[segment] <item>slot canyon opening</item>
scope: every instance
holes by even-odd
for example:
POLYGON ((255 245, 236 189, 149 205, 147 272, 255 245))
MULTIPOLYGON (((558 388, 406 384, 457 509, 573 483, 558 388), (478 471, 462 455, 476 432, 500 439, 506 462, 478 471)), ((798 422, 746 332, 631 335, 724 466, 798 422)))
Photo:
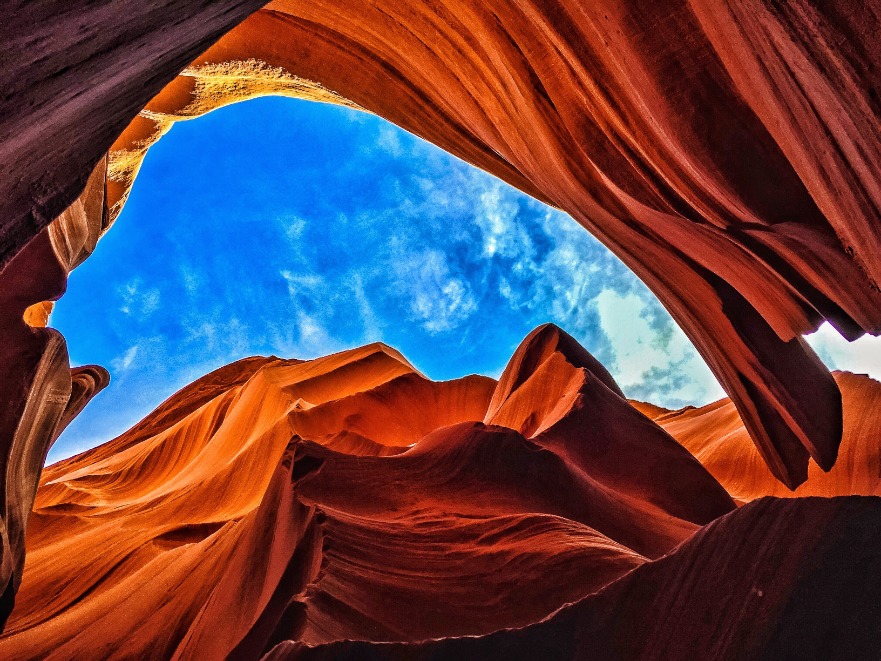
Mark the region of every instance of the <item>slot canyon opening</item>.
MULTIPOLYGON (((87 172, 104 154, 120 130, 130 158, 91 171, 92 202, 100 202, 102 180, 114 209, 126 191, 141 155, 173 120, 199 115, 228 102, 271 93, 293 94, 365 107, 568 213, 599 238, 651 288, 698 348, 736 405, 750 436, 777 478, 792 488, 806 479, 810 456, 826 471, 833 467, 841 437, 841 394, 828 370, 800 338, 827 320, 850 339, 879 331, 875 233, 869 228, 876 213, 865 192, 877 189, 853 145, 874 144, 876 117, 858 98, 844 95, 807 129, 793 108, 823 105, 830 89, 861 89, 858 70, 840 70, 843 87, 825 81, 845 61, 820 52, 798 64, 782 61, 770 78, 760 57, 741 69, 736 51, 753 52, 733 13, 708 23, 708 9, 684 4, 675 13, 683 29, 697 36, 685 49, 671 48, 665 38, 642 51, 647 33, 639 26, 669 19, 663 7, 640 13, 638 22, 621 7, 593 6, 576 16, 537 8, 523 24, 522 8, 475 8, 464 24, 445 10, 365 5, 346 8, 278 3, 235 26, 251 9, 215 13, 195 31, 184 27, 172 52, 156 51, 157 63, 135 58, 124 87, 102 86, 71 114, 52 107, 46 118, 76 137, 51 155, 68 163, 47 169, 45 147, 16 139, 9 147, 25 168, 10 185, 11 228, 1 259, 6 260, 80 192, 87 172), (791 73, 803 65, 818 85, 790 87, 791 73), (842 116, 854 118, 854 131, 834 132, 827 128, 842 116), (773 110, 764 103, 772 89, 790 89, 773 110), (26 186, 42 177, 46 195, 27 198, 26 186), (89 123, 105 100, 114 108, 105 122, 89 123), (694 72, 669 88, 668 71, 694 72), (852 182, 828 179, 831 172, 854 174, 852 182), (811 154, 832 154, 832 162, 821 165, 811 154), (194 61, 193 57, 224 32, 224 36, 194 61), (156 77, 139 78, 160 62, 156 77), (744 92, 744 80, 764 81, 744 92), (91 129, 71 133, 77 122, 91 129), (738 35, 730 45, 721 35, 738 35)), ((797 34, 829 33, 832 44, 853 29, 841 15, 816 23, 817 16, 801 15, 797 34)), ((50 86, 99 84, 101 67, 90 69, 80 81, 67 66, 56 71, 49 62, 50 86)), ((150 35, 159 36, 163 17, 142 17, 150 35)))
MULTIPOLYGON (((172 393, 213 369, 249 355, 312 358, 379 340, 399 349, 430 378, 445 380, 476 372, 497 378, 515 347, 532 328, 549 321, 566 329, 606 365, 629 397, 673 409, 706 404, 725 395, 709 369, 658 300, 630 270, 573 219, 377 116, 341 106, 270 95, 227 106, 178 124, 150 149, 123 210, 92 256, 72 273, 67 292, 56 306, 50 323, 67 337, 73 365, 97 363, 110 369, 112 382, 68 427, 50 451, 47 464, 98 445, 128 429, 172 393)), ((881 340, 867 335, 850 344, 827 324, 808 339, 828 367, 881 375, 881 340)))
POLYGON ((686 337, 643 283, 606 248, 569 217, 375 115, 337 105, 273 96, 232 104, 190 121, 180 122, 149 150, 123 210, 92 256, 72 272, 65 296, 56 305, 49 324, 66 335, 73 364, 98 363, 111 370, 111 384, 72 422, 50 451, 47 464, 104 442, 126 430, 174 392, 216 367, 253 354, 310 359, 379 340, 398 349, 431 379, 449 379, 476 372, 497 378, 517 345, 537 325, 552 321, 569 332, 608 368, 629 397, 671 408, 707 403, 725 394, 686 337))
POLYGON ((0 236, 9 337, 0 542, 1 620, 16 606, 0 640, 2 658, 88 658, 98 652, 134 658, 814 658, 875 658, 878 634, 881 382, 826 367, 873 373, 879 362, 878 339, 842 342, 881 332, 881 190, 877 36, 881 12, 845 3, 432 2, 298 3, 235 0, 212 3, 21 5, 5 24, 9 76, 3 101, 4 228, 0 236), (395 130, 343 108, 344 121, 297 133, 302 117, 272 120, 268 111, 240 122, 267 134, 236 130, 191 139, 193 159, 175 141, 191 131, 275 100, 253 101, 178 127, 152 151, 120 223, 74 276, 52 322, 70 341, 39 327, 71 268, 86 258, 126 197, 146 151, 172 124, 238 100, 284 93, 367 109, 571 215, 578 224, 395 130), (257 352, 304 358, 383 339, 436 379, 480 371, 495 376, 524 332, 546 320, 559 323, 539 326, 518 346, 497 381, 480 376, 430 382, 390 348, 376 344, 317 360, 245 359, 191 384, 141 425, 99 448, 39 470, 56 433, 88 405, 49 460, 113 437, 176 388, 215 366, 257 352), (684 405, 707 370, 679 329, 683 328, 732 399, 673 411, 630 400, 684 405))

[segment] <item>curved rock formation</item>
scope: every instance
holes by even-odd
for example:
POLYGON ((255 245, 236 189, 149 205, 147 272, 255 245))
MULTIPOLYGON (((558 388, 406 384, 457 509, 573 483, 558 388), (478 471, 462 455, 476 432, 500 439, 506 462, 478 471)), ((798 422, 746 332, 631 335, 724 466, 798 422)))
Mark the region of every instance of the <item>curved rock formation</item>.
POLYGON ((727 398, 700 408, 688 407, 675 412, 637 402, 633 403, 673 436, 713 474, 733 497, 743 502, 770 495, 780 497, 806 496, 881 495, 881 445, 878 434, 881 429, 881 384, 868 376, 841 372, 833 372, 843 396, 844 430, 839 459, 831 471, 824 472, 814 465, 810 467, 808 479, 793 492, 781 485, 769 471, 751 442, 733 404, 727 398))
MULTIPOLYGON (((792 489, 807 479, 810 456, 823 471, 835 464, 843 428, 840 388, 801 337, 827 319, 848 338, 881 331, 881 168, 881 77, 881 12, 872 4, 805 0, 676 0, 660 3, 612 0, 584 3, 535 0, 315 2, 276 1, 255 13, 264 0, 156 1, 115 6, 73 0, 65 3, 16 3, 0 29, 0 219, 0 359, 6 371, 0 383, 0 488, 3 495, 0 571, 0 618, 9 607, 20 571, 24 525, 43 456, 55 433, 70 390, 63 340, 54 332, 29 326, 46 323, 49 302, 63 293, 65 273, 90 252, 121 206, 145 150, 175 120, 257 94, 284 93, 353 104, 380 115, 570 214, 608 246, 652 289, 695 344, 731 397, 746 430, 773 476, 792 489)), ((377 450, 375 439, 360 435, 342 443, 377 450)), ((563 440, 545 447, 567 454, 563 440)))
POLYGON ((561 609, 542 622, 519 629, 500 631, 484 637, 451 639, 410 644, 383 644, 345 641, 315 646, 289 641, 279 642, 262 661, 412 661, 422 659, 455 659, 463 661, 557 659, 623 659, 689 661, 696 659, 740 660, 813 659, 835 661, 877 658, 881 619, 877 607, 877 591, 881 585, 881 530, 876 524, 881 508, 879 499, 854 497, 834 499, 761 499, 706 527, 665 558, 642 566, 595 594, 561 609))
POLYGON ((565 458, 569 464, 614 494, 614 501, 649 503, 665 513, 701 525, 708 523, 733 509, 730 496, 708 476, 703 466, 659 427, 629 405, 609 373, 569 335, 553 325, 545 325, 532 332, 520 346, 501 378, 485 421, 515 429, 536 443, 565 458))
POLYGON ((77 197, 95 165, 113 145, 106 187, 110 208, 119 208, 144 150, 174 120, 257 94, 282 92, 327 100, 349 99, 571 214, 615 252, 650 286, 690 337, 734 401, 748 431, 774 475, 792 488, 806 479, 809 454, 826 471, 834 464, 841 433, 840 396, 832 378, 800 336, 828 320, 848 337, 881 332, 878 210, 881 197, 878 85, 877 11, 843 2, 779 4, 758 0, 659 3, 601 2, 585 6, 499 0, 476 7, 456 1, 388 3, 274 2, 228 33, 150 101, 197 54, 261 3, 226 0, 212 3, 160 3, 117 13, 95 9, 79 0, 48 21, 44 9, 25 5, 4 28, 6 49, 32 57, 7 58, 7 100, 2 107, 3 165, 18 172, 4 178, 0 252, 3 264, 77 197))
POLYGON ((396 351, 378 344, 310 361, 250 358, 222 368, 178 392, 122 437, 44 469, 28 533, 25 579, 0 644, 0 657, 14 659, 128 655, 140 658, 256 658, 286 639, 317 646, 342 640, 403 641, 490 633, 499 629, 532 625, 567 603, 581 599, 688 539, 700 526, 736 509, 728 494, 677 442, 629 405, 608 373, 569 336, 551 325, 534 330, 517 351, 499 383, 477 375, 438 384, 425 379, 396 351))
MULTIPOLYGON (((881 499, 870 497, 760 499, 738 508, 723 488, 685 448, 691 448, 727 484, 741 488, 735 472, 720 470, 719 452, 736 448, 750 460, 731 460, 731 467, 763 465, 742 426, 732 427, 730 401, 676 412, 627 401, 607 371, 562 330, 548 324, 533 331, 516 351, 499 381, 475 376, 435 384, 422 376, 397 352, 379 343, 310 361, 254 357, 221 368, 186 387, 117 439, 44 469, 27 535, 28 558, 15 609, 0 640, 3 659, 135 658, 154 659, 638 659, 871 658, 881 625, 874 603, 881 584, 881 499)), ((833 480, 839 493, 849 488, 836 474, 847 466, 859 477, 877 468, 879 449, 875 411, 881 385, 864 377, 838 373, 845 401, 846 430, 842 468, 813 476, 802 488, 826 489, 812 480, 833 480)), ((103 371, 82 367, 73 382, 101 384, 103 371)), ((779 486, 765 467, 764 485, 779 486)))
POLYGON ((81 196, 47 228, 43 230, 0 271, 0 379, 0 494, 0 623, 4 622, 11 610, 24 563, 24 534, 41 470, 50 447, 61 432, 97 392, 109 384, 109 375, 103 367, 91 366, 70 369, 65 340, 60 333, 46 327, 54 300, 65 293, 68 273, 92 252, 102 231, 108 226, 105 192, 106 158, 91 174, 81 196))
POLYGON ((15 257, 0 274, 0 363, 3 367, 0 373, 0 473, 0 607, 0 622, 4 621, 12 610, 15 592, 20 582, 24 559, 24 536, 40 472, 47 453, 56 436, 60 420, 71 393, 71 378, 65 342, 56 330, 30 327, 24 320, 25 309, 41 300, 55 298, 63 293, 66 283, 66 273, 58 261, 52 247, 48 230, 44 230, 15 257))
POLYGON ((56 431, 56 438, 85 407, 95 395, 108 386, 110 382, 110 374, 104 367, 97 365, 87 365, 71 369, 71 393, 56 431))

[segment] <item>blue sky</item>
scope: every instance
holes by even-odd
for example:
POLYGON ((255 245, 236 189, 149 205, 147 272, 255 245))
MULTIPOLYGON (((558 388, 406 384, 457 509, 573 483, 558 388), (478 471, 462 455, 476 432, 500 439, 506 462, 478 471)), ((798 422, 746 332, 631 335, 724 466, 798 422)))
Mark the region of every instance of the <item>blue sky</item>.
MULTIPOLYGON (((58 304, 50 322, 67 337, 73 364, 99 363, 111 370, 112 382, 64 433, 48 456, 50 462, 98 444, 124 431, 169 395, 206 372, 234 360, 254 354, 309 358, 379 340, 398 348, 427 376, 443 380, 474 372, 497 376, 522 338, 537 325, 552 320, 572 334, 609 368, 629 396, 672 407, 709 402, 724 394, 695 350, 648 289, 596 240, 569 218, 377 117, 344 108, 285 98, 262 98, 224 108, 196 120, 180 122, 150 150, 122 214, 91 257, 71 275, 67 294, 58 304)), ((833 367, 881 360, 876 344, 849 346, 826 329, 817 335, 820 354, 833 367)))

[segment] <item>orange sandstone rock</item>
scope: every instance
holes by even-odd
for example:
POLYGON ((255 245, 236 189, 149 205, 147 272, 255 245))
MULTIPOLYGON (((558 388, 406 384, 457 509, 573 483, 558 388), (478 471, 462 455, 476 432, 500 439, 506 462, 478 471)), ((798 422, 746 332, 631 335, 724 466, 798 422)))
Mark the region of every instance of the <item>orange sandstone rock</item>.
MULTIPOLYGON (((757 468, 759 456, 774 478, 793 489, 810 477, 809 459, 826 472, 835 464, 843 433, 840 387, 800 336, 828 320, 848 338, 881 331, 881 146, 878 96, 881 16, 874 6, 848 2, 741 0, 562 3, 543 0, 315 2, 236 0, 102 4, 74 0, 63 3, 25 3, 13 8, 0 28, 0 339, 0 399, 8 403, 0 414, 0 621, 9 610, 20 576, 28 511, 42 461, 67 407, 71 385, 63 339, 42 326, 47 305, 63 293, 65 274, 91 252, 121 207, 145 150, 174 122, 256 94, 283 93, 357 106, 374 112, 570 214, 609 247, 652 289, 691 339, 729 394, 740 423, 722 410, 712 423, 732 432, 730 454, 757 468), (741 449, 745 433, 756 446, 755 455, 741 449)), ((208 533, 219 521, 230 527, 259 506, 278 467, 295 427, 289 406, 309 425, 344 414, 347 404, 308 413, 347 394, 351 374, 364 372, 364 392, 410 373, 402 361, 375 350, 339 367, 274 362, 231 387, 209 383, 179 410, 171 404, 146 425, 45 481, 46 507, 159 509, 178 505, 204 486, 223 493, 244 478, 242 499, 214 510, 204 502, 188 514, 184 529, 156 547, 208 533), (293 401, 283 385, 291 379, 300 395, 293 401), (232 429, 246 429, 247 444, 232 429)), ((502 389, 518 434, 533 435, 536 421, 576 419, 542 404, 523 408, 513 382, 502 389)), ((328 445, 403 459, 402 446, 373 439, 365 429, 326 431, 328 445)), ((686 511, 681 495, 653 494, 647 501, 693 526, 722 507, 716 490, 702 511, 686 511)), ((563 389, 574 400, 619 405, 601 372, 576 364, 587 391, 563 389)), ((767 491, 771 482, 705 459, 745 499, 767 491)), ((588 458, 577 459, 568 439, 528 440, 583 473, 588 458)), ((210 566, 174 564, 164 580, 214 581, 210 566)), ((645 474, 624 475, 594 462, 591 468, 635 494, 645 474)), ((299 523, 285 529, 289 539, 313 539, 308 516, 291 504, 299 523)), ((134 545, 153 540, 155 520, 131 538, 134 545)), ((176 602, 165 621, 184 622, 191 612, 176 602)), ((394 435, 422 432, 422 423, 407 418, 394 435)), ((428 391, 463 414, 471 408, 445 400, 444 387, 428 391)), ((851 479, 840 476, 822 487, 837 492, 851 479)), ((689 463, 664 450, 665 466, 689 463)), ((115 558, 138 565, 149 552, 115 558)), ((82 517, 76 526, 100 526, 93 517, 82 517)), ((266 604, 260 597, 246 602, 256 610, 266 604)), ((57 608, 70 603, 56 590, 57 608)), ((84 381, 77 402, 93 388, 84 381)), ((858 488, 875 489, 868 478, 858 488)))
MULTIPOLYGON (((821 637, 851 631, 844 653, 865 651, 880 624, 869 605, 881 580, 875 519, 880 509, 876 498, 760 500, 738 509, 721 484, 743 486, 708 447, 749 454, 750 471, 762 464, 729 402, 676 412, 627 402, 611 377, 574 339, 548 324, 533 331, 516 351, 499 381, 473 376, 435 384, 416 371, 398 352, 380 343, 309 361, 254 357, 223 367, 179 391, 124 435, 44 470, 27 531, 27 561, 15 609, 0 640, 2 658, 309 659, 559 658, 772 658, 793 649, 810 659, 824 649, 821 637), (846 595, 862 606, 855 625, 839 606, 846 595), (803 641, 796 636, 805 625, 813 632, 803 641), (821 602, 834 605, 822 617, 821 602)), ((876 381, 840 373, 845 400, 845 465, 858 473, 877 464, 876 381)), ((74 371, 72 408, 106 382, 104 370, 88 366, 74 371)), ((779 484, 766 472, 763 485, 779 484)))
POLYGON ((588 6, 496 0, 490 3, 436 2, 273 2, 232 28, 262 2, 154 3, 129 11, 105 11, 78 0, 59 13, 43 7, 23 7, 3 26, 8 52, 2 120, 0 263, 5 263, 77 198, 94 169, 107 155, 106 208, 117 214, 145 149, 175 121, 259 94, 281 93, 358 106, 382 116, 567 212, 610 247, 654 291, 704 356, 737 407, 748 432, 775 476, 792 488, 805 480, 809 456, 826 471, 834 464, 841 435, 840 395, 834 381, 800 336, 827 319, 848 337, 881 331, 878 211, 881 200, 879 109, 873 95, 878 85, 877 11, 850 3, 801 1, 784 6, 764 0, 656 3, 602 1, 588 6))
MULTIPOLYGON (((318 645, 347 639, 412 641, 462 635, 484 635, 502 628, 531 625, 567 603, 581 599, 688 539, 702 524, 735 508, 720 485, 669 436, 626 402, 613 380, 572 338, 547 325, 527 337, 499 382, 475 376, 435 384, 421 375, 398 353, 380 343, 310 361, 250 358, 219 369, 177 393, 127 433, 99 447, 48 467, 43 473, 28 534, 25 579, 0 644, 3 658, 74 658, 96 654, 148 658, 255 658, 285 639, 318 645), (560 403, 549 412, 536 384, 542 384, 560 403), (520 419, 541 420, 536 428, 524 433, 520 419), (615 429, 630 426, 636 431, 628 436, 615 429)), ((102 372, 83 367, 74 380, 100 383, 102 372)))
POLYGON ((760 499, 708 525, 666 557, 643 565, 591 596, 558 610, 550 618, 526 627, 498 631, 486 636, 424 641, 415 644, 344 641, 312 646, 293 641, 281 641, 263 657, 264 661, 406 661, 438 659, 530 661, 537 658, 565 661, 605 659, 690 661, 694 659, 750 660, 791 658, 841 661, 876 658, 881 619, 875 606, 881 577, 881 530, 875 523, 881 510, 878 498, 853 497, 845 498, 760 499))
POLYGON ((674 437, 714 475, 734 498, 744 502, 767 495, 781 497, 862 495, 881 496, 881 444, 878 433, 881 428, 881 384, 867 376, 842 372, 833 372, 842 393, 844 414, 844 430, 839 459, 831 471, 825 472, 815 465, 810 466, 808 480, 791 492, 774 479, 751 442, 733 404, 727 398, 700 408, 688 407, 679 411, 651 410, 645 409, 647 414, 674 437))

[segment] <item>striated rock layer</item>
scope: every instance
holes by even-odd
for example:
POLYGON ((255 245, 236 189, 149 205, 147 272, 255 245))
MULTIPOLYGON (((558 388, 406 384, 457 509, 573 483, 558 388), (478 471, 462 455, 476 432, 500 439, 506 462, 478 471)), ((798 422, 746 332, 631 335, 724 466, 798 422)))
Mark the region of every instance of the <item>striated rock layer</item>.
POLYGON ((343 641, 315 646, 284 640, 262 657, 264 661, 400 661, 454 659, 463 661, 557 659, 623 659, 689 661, 696 659, 776 661, 782 659, 841 661, 877 659, 881 622, 876 593, 881 586, 881 531, 877 524, 881 505, 879 498, 852 497, 832 499, 762 499, 726 516, 702 530, 663 559, 643 565, 597 593, 561 609, 543 621, 527 627, 500 631, 483 637, 437 640, 410 644, 343 641))
MULTIPOLYGON (((848 589, 862 605, 881 583, 878 528, 868 524, 881 514, 881 501, 873 498, 762 500, 739 509, 721 484, 681 443, 627 401, 608 372, 573 339, 555 326, 542 326, 525 338, 498 381, 476 375, 437 384, 425 378, 394 349, 377 344, 310 361, 249 358, 219 369, 178 392, 128 432, 101 446, 44 469, 27 533, 28 560, 15 608, 0 642, 3 659, 136 658, 143 659, 422 658, 752 658, 769 650, 814 648, 792 637, 804 625, 859 632, 845 649, 861 651, 866 632, 881 631, 877 610, 867 609, 846 629, 838 605, 848 589), (825 598, 831 606, 822 624, 812 609, 825 598)), ((851 402, 871 405, 861 378, 843 379, 847 419, 851 402)), ((663 423, 677 414, 639 405, 663 423)), ((100 378, 86 368, 73 378, 78 383, 100 378)))
POLYGON ((49 449, 59 434, 92 397, 109 383, 109 373, 99 365, 71 369, 63 336, 53 329, 32 326, 25 319, 26 310, 32 302, 56 297, 64 291, 67 270, 59 261, 54 245, 54 232, 51 228, 43 231, 20 252, 0 274, 0 420, 0 624, 9 616, 23 569, 25 534, 39 475, 49 449))
POLYGON ((838 461, 831 471, 823 472, 816 464, 810 467, 808 480, 792 492, 774 478, 751 442, 733 404, 727 398, 699 408, 688 407, 675 412, 638 402, 632 404, 662 427, 695 456, 720 482, 733 497, 743 502, 767 495, 782 497, 802 496, 881 495, 881 444, 879 434, 881 430, 881 383, 865 375, 834 371, 834 376, 842 392, 844 431, 838 461))
POLYGON ((161 1, 109 8, 77 0, 61 8, 23 3, 2 26, 4 96, 0 106, 0 262, 4 264, 75 201, 92 176, 103 180, 105 220, 118 213, 146 149, 175 121, 259 94, 280 93, 358 106, 392 121, 570 214, 614 251, 653 290, 699 349, 733 400, 747 430, 773 474, 791 488, 806 480, 809 457, 827 471, 834 464, 841 435, 841 401, 836 384, 801 336, 827 319, 848 338, 881 331, 880 157, 878 7, 850 2, 743 0, 561 3, 538 0, 340 2, 271 2, 258 12, 263 0, 161 1))
MULTIPOLYGON (((694 343, 730 396, 745 431, 773 476, 791 489, 809 479, 809 457, 824 471, 834 467, 842 437, 842 402, 839 386, 800 336, 827 320, 848 338, 881 331, 881 138, 881 47, 881 13, 876 5, 845 0, 706 0, 561 2, 554 0, 372 0, 368 2, 211 0, 100 3, 73 1, 11 4, 0 29, 0 361, 0 495, 0 621, 9 607, 21 573, 28 508, 44 455, 61 425, 72 390, 63 337, 42 327, 70 269, 88 256, 123 204, 145 150, 175 121, 260 94, 280 93, 344 104, 374 112, 568 213, 606 244, 652 289, 694 343)), ((576 466, 580 460, 566 439, 566 421, 545 410, 560 437, 531 438, 533 420, 522 419, 518 432, 576 466)), ((616 475, 607 465, 588 475, 601 492, 616 475)), ((647 499, 689 518, 663 493, 647 499)), ((639 492, 642 478, 631 475, 623 492, 639 492)), ((638 455, 638 444, 615 437, 638 455)), ((513 402, 503 416, 521 416, 513 402)), ((597 386, 588 378, 581 396, 597 386)), ((743 499, 758 491, 744 484, 743 499)), ((66 419, 83 401, 78 394, 66 419)))
POLYGON ((0 645, 3 658, 79 658, 99 654, 147 658, 223 658, 232 652, 249 659, 286 639, 317 645, 347 639, 403 641, 488 633, 506 627, 529 625, 663 554, 736 506, 720 484, 668 434, 629 405, 608 373, 570 337, 548 325, 528 336, 498 382, 477 375, 439 384, 425 379, 396 351, 378 344, 307 362, 253 357, 220 369, 180 391, 130 431, 104 445, 44 469, 29 527, 26 577, 0 645))

